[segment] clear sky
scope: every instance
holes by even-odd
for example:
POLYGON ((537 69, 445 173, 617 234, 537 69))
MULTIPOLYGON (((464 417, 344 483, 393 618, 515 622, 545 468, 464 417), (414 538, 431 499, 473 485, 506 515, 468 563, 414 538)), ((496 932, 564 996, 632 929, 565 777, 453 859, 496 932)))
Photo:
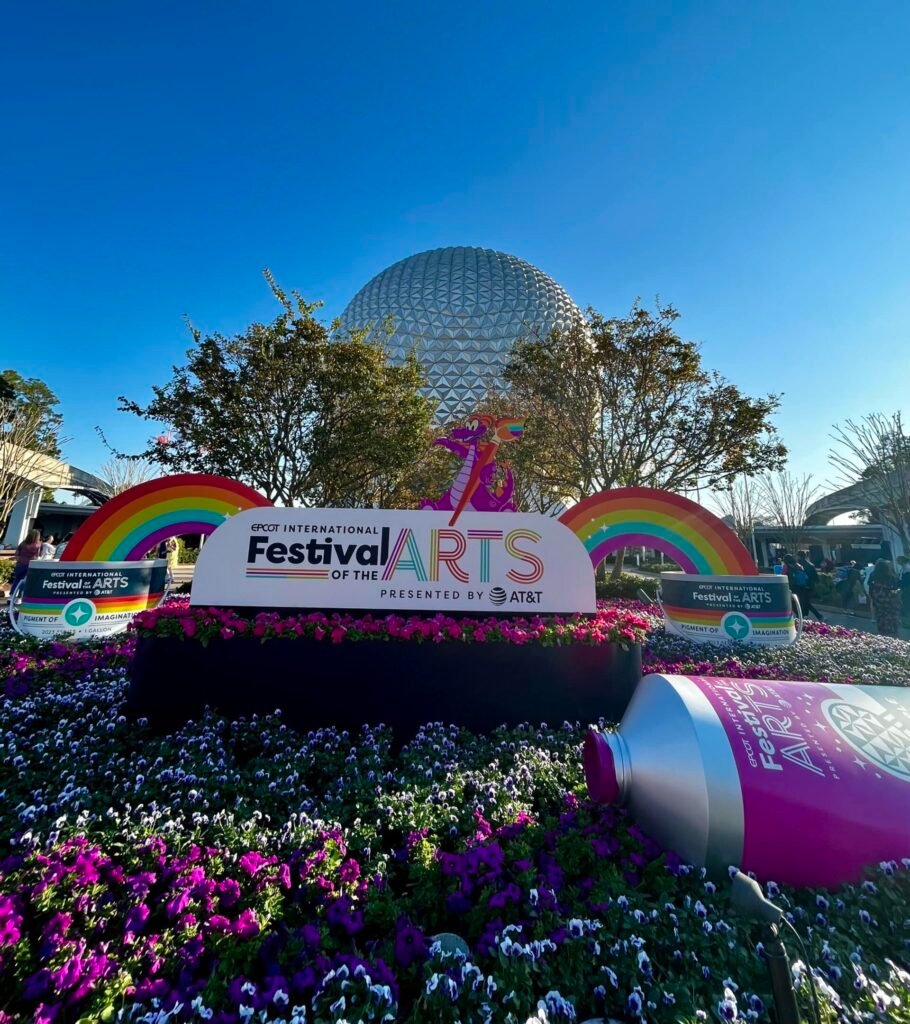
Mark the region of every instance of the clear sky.
POLYGON ((140 448, 149 426, 116 411, 118 393, 144 400, 189 346, 183 314, 204 330, 234 331, 277 312, 260 271, 268 265, 282 284, 323 300, 329 318, 377 271, 412 252, 452 244, 482 245, 520 255, 553 276, 581 303, 615 315, 657 295, 681 309, 681 331, 702 343, 705 361, 748 391, 785 393, 778 423, 796 470, 827 478, 828 433, 833 422, 910 406, 910 58, 910 5, 904 2, 504 3, 104 2, 7 5, 0 43, 0 258, 0 365, 44 378, 61 396, 71 461, 92 471, 106 458, 95 425, 128 451, 140 448))

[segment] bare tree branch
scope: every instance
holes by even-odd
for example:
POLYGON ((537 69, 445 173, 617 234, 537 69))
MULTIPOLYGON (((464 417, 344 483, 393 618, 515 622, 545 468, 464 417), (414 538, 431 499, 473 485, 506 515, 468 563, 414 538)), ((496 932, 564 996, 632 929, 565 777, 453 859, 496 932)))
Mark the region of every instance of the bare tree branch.
POLYGON ((811 473, 799 477, 787 470, 772 474, 767 474, 757 479, 757 486, 760 514, 766 524, 774 527, 779 533, 786 546, 792 553, 804 546, 804 541, 807 531, 805 524, 808 509, 817 496, 821 488, 812 482, 811 473))
POLYGON ((910 436, 905 430, 901 413, 897 412, 890 415, 875 413, 856 421, 849 420, 842 426, 835 427, 832 437, 837 446, 830 452, 829 461, 840 476, 842 486, 855 486, 858 498, 876 520, 897 534, 905 552, 910 552, 910 436))
POLYGON ((50 461, 48 456, 40 450, 41 432, 45 417, 39 407, 21 404, 14 399, 0 399, 0 528, 0 537, 4 531, 13 507, 20 494, 30 485, 42 486, 41 482, 46 475, 45 465, 50 461))
POLYGON ((109 485, 112 497, 157 476, 159 471, 151 462, 141 459, 122 459, 114 458, 105 462, 100 469, 100 477, 109 485))
POLYGON ((755 480, 746 476, 736 477, 728 488, 713 492, 714 502, 723 517, 729 520, 734 531, 746 547, 750 550, 757 562, 757 553, 755 549, 754 528, 762 522, 760 503, 760 484, 755 480))

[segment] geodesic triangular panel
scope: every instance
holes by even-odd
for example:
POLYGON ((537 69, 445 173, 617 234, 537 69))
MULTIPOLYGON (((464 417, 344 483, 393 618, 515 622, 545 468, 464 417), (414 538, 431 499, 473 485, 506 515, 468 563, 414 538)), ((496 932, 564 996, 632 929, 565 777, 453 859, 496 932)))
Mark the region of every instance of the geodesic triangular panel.
POLYGON ((521 337, 545 338, 553 328, 564 329, 582 314, 570 297, 556 282, 524 260, 496 251, 474 247, 447 247, 416 254, 388 267, 365 285, 350 302, 341 317, 341 331, 371 327, 370 338, 384 342, 393 361, 402 361, 409 352, 416 351, 428 377, 427 395, 439 401, 437 417, 441 423, 471 412, 492 384, 501 384, 501 374, 513 344, 521 337), (384 325, 391 316, 394 333, 386 339, 384 325))

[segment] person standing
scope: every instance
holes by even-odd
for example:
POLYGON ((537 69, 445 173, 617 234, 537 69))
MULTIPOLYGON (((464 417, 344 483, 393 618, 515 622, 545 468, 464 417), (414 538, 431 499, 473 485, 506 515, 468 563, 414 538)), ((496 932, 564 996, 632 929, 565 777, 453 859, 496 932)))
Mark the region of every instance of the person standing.
POLYGON ((869 578, 868 588, 879 635, 895 637, 899 637, 901 600, 900 582, 890 561, 886 559, 878 559, 869 578))
POLYGON ((901 595, 901 614, 903 623, 910 626, 910 559, 905 554, 897 557, 899 579, 899 583, 901 595))
POLYGON ((167 564, 167 574, 169 581, 173 582, 175 570, 177 570, 179 554, 179 543, 177 537, 168 537, 162 544, 159 550, 159 557, 165 557, 167 564))
POLYGON ((852 611, 858 600, 860 594, 863 590, 861 573, 855 561, 851 561, 845 568, 843 580, 836 585, 841 597, 841 604, 845 610, 852 611))
POLYGON ((40 547, 40 553, 38 557, 43 560, 51 560, 54 558, 56 549, 54 543, 54 537, 52 534, 48 534, 40 547))
POLYGON ((818 576, 814 565, 809 559, 807 553, 800 551, 797 558, 788 555, 784 558, 791 591, 799 600, 804 616, 808 616, 810 611, 820 623, 824 618, 812 602, 812 594, 814 587, 814 577, 818 576))
POLYGON ((27 537, 17 548, 15 566, 10 591, 12 593, 20 581, 24 579, 27 574, 30 561, 40 558, 41 542, 41 536, 39 530, 32 530, 27 537))

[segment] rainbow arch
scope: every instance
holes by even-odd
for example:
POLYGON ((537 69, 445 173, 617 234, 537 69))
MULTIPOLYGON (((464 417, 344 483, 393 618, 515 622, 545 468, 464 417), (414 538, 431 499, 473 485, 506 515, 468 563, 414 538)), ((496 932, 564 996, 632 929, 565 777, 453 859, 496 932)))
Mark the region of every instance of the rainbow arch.
POLYGON ((641 487, 630 487, 601 492, 591 496, 563 513, 559 520, 580 538, 596 567, 607 555, 620 548, 634 546, 652 547, 676 561, 685 572, 702 575, 758 575, 758 569, 748 551, 733 531, 719 518, 690 499, 661 490, 641 487))
POLYGON ((177 474, 142 483, 116 496, 91 515, 78 530, 65 549, 60 561, 120 561, 139 560, 168 537, 189 534, 210 534, 231 515, 249 508, 270 506, 271 502, 247 485, 217 475, 201 474, 177 474))

